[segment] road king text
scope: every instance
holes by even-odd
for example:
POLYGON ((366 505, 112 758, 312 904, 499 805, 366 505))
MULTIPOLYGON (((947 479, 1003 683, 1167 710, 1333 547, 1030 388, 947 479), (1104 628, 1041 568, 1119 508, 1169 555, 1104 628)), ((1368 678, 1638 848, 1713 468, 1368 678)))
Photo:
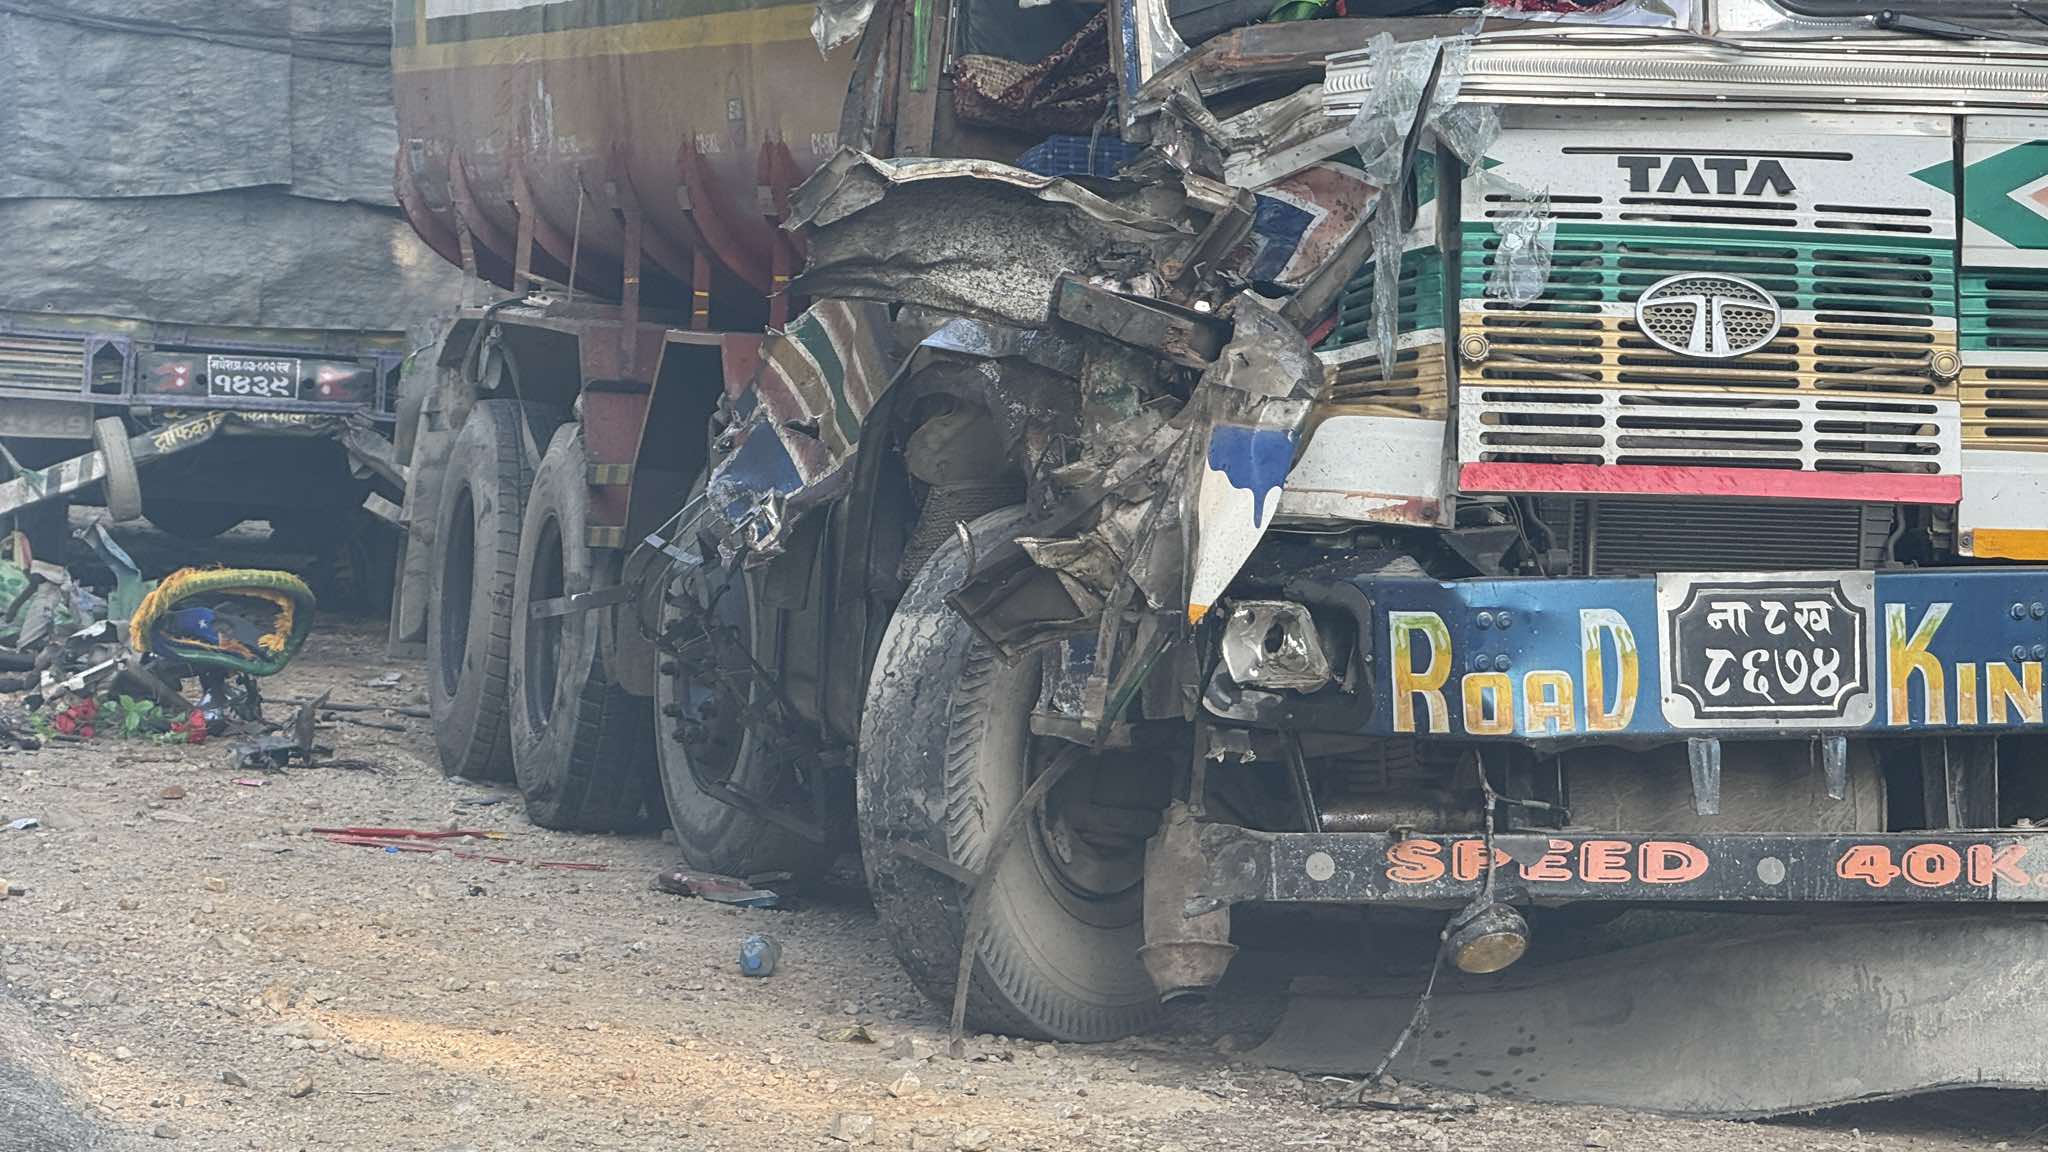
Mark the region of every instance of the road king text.
MULTIPOLYGON (((1644 665, 1634 626, 1618 609, 1578 609, 1578 663, 1573 668, 1483 669, 1456 674, 1460 658, 1444 618, 1434 610, 1388 612, 1390 725, 1395 732, 1487 736, 1539 736, 1628 731, 1642 704, 1644 665)), ((1931 649, 1956 610, 1952 602, 1934 602, 1917 611, 1905 604, 1881 605, 1880 701, 1876 722, 1882 727, 2040 726, 2044 721, 2043 660, 1952 661, 1937 657, 1931 649)), ((1837 654, 1824 648, 1743 648, 1707 648, 1706 692, 1772 687, 1793 694, 1823 678, 1845 676, 1837 654)), ((1769 624, 1799 626, 1796 608, 1769 624)))

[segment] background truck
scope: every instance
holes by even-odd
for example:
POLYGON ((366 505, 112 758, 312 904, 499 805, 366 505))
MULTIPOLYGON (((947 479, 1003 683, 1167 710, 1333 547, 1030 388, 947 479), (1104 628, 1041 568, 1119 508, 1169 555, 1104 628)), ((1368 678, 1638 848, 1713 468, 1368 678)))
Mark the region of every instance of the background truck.
MULTIPOLYGON (((506 293, 454 326, 410 444, 409 553, 394 635, 427 643, 442 763, 453 774, 516 778, 538 823, 597 829, 671 822, 692 865, 739 874, 815 870, 855 834, 880 916, 913 979, 982 1028, 1095 1040, 1145 1026, 1165 998, 1209 989, 1230 964, 1233 905, 1298 903, 1426 911, 1444 925, 1443 959, 1474 973, 1512 965, 1545 913, 1648 904, 1812 911, 1817 904, 2019 903, 2045 894, 2039 754, 2048 630, 2042 374, 2048 55, 2035 20, 2006 6, 1805 0, 1513 5, 1494 11, 1274 22, 1132 0, 1096 7, 768 5, 711 13, 642 5, 404 0, 398 7, 399 198, 429 244, 506 293)), ((1769 1089, 1813 1104, 1843 1087, 1782 1079, 1769 1089)))
MULTIPOLYGON (((436 260, 400 218, 389 182, 396 137, 389 87, 388 7, 379 0, 338 3, 120 4, 62 0, 0 7, 1 52, 16 62, 0 80, 8 160, 0 187, 0 444, 8 454, 5 478, 77 457, 99 441, 155 433, 202 412, 234 413, 208 440, 116 483, 80 490, 124 518, 143 514, 172 534, 205 539, 245 519, 266 519, 294 549, 343 545, 360 526, 356 514, 375 482, 351 462, 332 430, 350 421, 388 440, 395 422, 400 364, 458 301, 460 275, 436 260)), ((65 499, 25 508, 18 517, 45 556, 64 539, 65 499)))

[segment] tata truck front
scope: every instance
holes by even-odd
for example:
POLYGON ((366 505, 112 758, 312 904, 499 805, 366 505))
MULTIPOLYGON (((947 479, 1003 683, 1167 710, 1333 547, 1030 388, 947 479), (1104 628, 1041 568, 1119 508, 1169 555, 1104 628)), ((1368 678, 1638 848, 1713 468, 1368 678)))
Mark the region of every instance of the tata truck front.
MULTIPOLYGON (((1426 161, 1390 307, 1368 273, 1357 278, 1320 353, 1333 379, 1268 535, 1227 593, 1201 708, 1213 724, 1245 730, 1251 757, 1294 765, 1300 820, 1287 830, 1203 827, 1185 898, 1411 905, 1453 909, 1448 958, 1474 972, 1511 964, 1529 941, 1518 907, 1587 901, 1754 905, 2031 901, 2048 896, 2048 846, 2036 837, 2048 608, 2048 366, 2048 120, 2039 116, 2048 40, 2020 6, 1728 0, 1710 5, 1621 5, 1552 30, 1481 33, 1457 99, 1497 106, 1501 128, 1471 165, 1440 145, 1426 161), (1365 334, 1392 318, 1394 362, 1365 334)), ((1326 86, 1332 112, 1361 105, 1370 59, 1332 58, 1326 86)))

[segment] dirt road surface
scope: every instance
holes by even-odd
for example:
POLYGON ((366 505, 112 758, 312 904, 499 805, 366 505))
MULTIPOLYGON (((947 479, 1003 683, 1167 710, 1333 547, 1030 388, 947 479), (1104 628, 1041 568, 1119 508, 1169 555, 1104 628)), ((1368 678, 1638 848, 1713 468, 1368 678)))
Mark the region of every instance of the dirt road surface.
MULTIPOLYGON (((1636 1149, 1853 1150, 2041 1147, 2048 1113, 2037 1097, 1968 1093, 1769 1124, 1715 1123, 1487 1100, 1464 1112, 1330 1111, 1331 1086, 1244 1063, 1241 1036, 1199 1012, 1176 1034, 1091 1048, 974 1039, 968 1060, 945 1057, 943 1019, 902 977, 857 886, 817 893, 795 911, 738 910, 652 891, 649 879, 675 857, 664 839, 547 834, 523 821, 516 795, 440 776, 427 721, 367 713, 398 732, 344 723, 322 737, 375 770, 301 769, 265 777, 230 767, 224 748, 110 740, 0 756, 0 818, 37 817, 36 830, 0 832, 0 877, 25 893, 0 901, 0 954, 8 1011, 24 1011, 115 1139, 153 1148, 550 1149, 1036 1149, 1636 1149), (454 849, 605 866, 580 872, 330 844, 309 826, 452 824, 506 835, 454 849), (769 979, 743 979, 735 962, 741 939, 760 930, 781 940, 781 969, 769 979), (858 1024, 874 1042, 840 1038, 858 1024)), ((418 663, 385 661, 376 624, 327 620, 295 666, 266 686, 277 701, 332 688, 337 700, 411 704, 425 681, 418 663), (395 670, 396 688, 368 683, 395 670)))

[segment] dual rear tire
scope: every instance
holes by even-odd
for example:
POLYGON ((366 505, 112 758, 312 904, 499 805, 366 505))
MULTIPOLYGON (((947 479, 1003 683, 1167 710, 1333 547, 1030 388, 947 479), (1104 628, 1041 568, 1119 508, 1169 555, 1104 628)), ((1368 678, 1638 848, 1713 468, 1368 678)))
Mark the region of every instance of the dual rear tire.
POLYGON ((652 719, 646 701, 625 691, 605 667, 600 650, 598 612, 619 612, 623 606, 533 615, 532 606, 616 586, 620 561, 616 552, 586 546, 589 521, 588 464, 578 425, 558 427, 536 463, 530 420, 545 413, 508 399, 477 401, 452 445, 439 503, 428 603, 429 686, 440 763, 447 774, 481 780, 516 781, 526 799, 529 818, 543 827, 593 832, 641 828, 661 815, 652 754, 652 719))
MULTIPOLYGON (((726 636, 707 661, 666 657, 651 701, 628 692, 605 664, 602 613, 619 629, 639 627, 636 600, 564 613, 563 598, 617 586, 622 556, 588 546, 588 462, 577 425, 559 427, 536 466, 527 445, 526 412, 515 401, 479 401, 455 440, 441 494, 429 608, 430 688, 443 767, 452 775, 517 781, 535 824, 593 832, 642 828, 667 816, 691 866, 740 876, 766 871, 823 872, 838 846, 728 801, 732 791, 806 818, 804 798, 831 783, 820 766, 807 777, 753 730, 765 705, 756 669, 781 672, 780 654, 798 650, 809 625, 795 612, 761 605, 748 578, 729 580, 695 624, 726 636)), ((1037 659, 1004 664, 944 602, 967 574, 967 551, 950 537, 922 567, 885 631, 863 714, 854 806, 868 881, 884 931, 915 983, 938 1002, 950 1001, 967 926, 967 891, 897 846, 908 845, 976 870, 988 867, 997 829, 1049 758, 1028 723, 1041 689, 1037 659)), ((1069 775, 994 866, 988 925, 973 966, 967 1007, 974 1027, 1066 1041, 1106 1040, 1145 1028, 1158 1014, 1157 996, 1141 965, 1143 833, 1107 835, 1063 813, 1139 808, 1150 801, 1097 795, 1095 781, 1128 780, 1131 764, 1087 766, 1069 775)), ((1022 514, 1013 508, 980 518, 971 529, 983 551, 1013 530, 1022 514)), ((677 641, 683 597, 697 593, 671 587, 661 624, 677 641)))

